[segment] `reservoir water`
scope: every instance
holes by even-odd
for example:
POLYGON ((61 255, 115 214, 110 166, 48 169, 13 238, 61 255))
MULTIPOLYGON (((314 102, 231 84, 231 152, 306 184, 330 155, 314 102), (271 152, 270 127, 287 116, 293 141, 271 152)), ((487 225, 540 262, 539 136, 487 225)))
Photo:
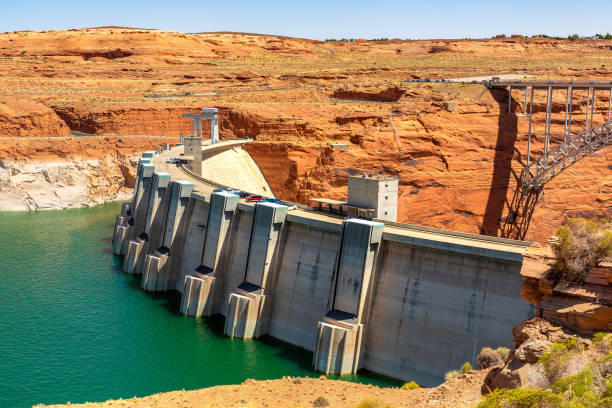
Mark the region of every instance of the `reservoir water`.
MULTIPOLYGON (((92 208, 56 211, 0 213, 0 408, 28 407, 40 403, 74 403, 140 396, 180 389, 194 389, 216 385, 240 383, 248 378, 267 379, 289 376, 320 376, 311 369, 312 353, 269 338, 245 341, 223 337, 223 318, 201 319, 188 318, 178 314, 178 296, 156 296, 140 290, 138 278, 121 273, 121 259, 111 254, 110 247, 114 217, 121 205, 115 203, 92 208)), ((343 379, 396 387, 397 382, 369 373, 343 379)))

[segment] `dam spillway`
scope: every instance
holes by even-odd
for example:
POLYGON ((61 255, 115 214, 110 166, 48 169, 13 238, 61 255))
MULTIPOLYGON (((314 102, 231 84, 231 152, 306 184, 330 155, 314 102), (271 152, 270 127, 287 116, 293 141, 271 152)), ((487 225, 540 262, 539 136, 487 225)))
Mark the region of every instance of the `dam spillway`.
POLYGON ((249 338, 268 335, 313 352, 313 366, 316 370, 333 374, 353 373, 361 368, 403 380, 419 379, 434 384, 446 372, 474 359, 483 346, 511 345, 511 327, 533 315, 533 306, 521 300, 521 276, 522 254, 527 243, 372 220, 346 219, 303 208, 290 211, 287 206, 270 203, 249 204, 232 193, 214 191, 216 185, 194 177, 179 167, 165 165, 167 154, 141 158, 133 202, 124 204, 116 220, 113 247, 114 253, 124 255, 124 270, 129 273, 143 273, 142 289, 159 292, 175 290, 181 293, 181 312, 196 317, 218 314, 225 316, 225 334, 230 337, 249 338), (167 186, 160 187, 160 180, 165 180, 166 174, 171 174, 167 186))

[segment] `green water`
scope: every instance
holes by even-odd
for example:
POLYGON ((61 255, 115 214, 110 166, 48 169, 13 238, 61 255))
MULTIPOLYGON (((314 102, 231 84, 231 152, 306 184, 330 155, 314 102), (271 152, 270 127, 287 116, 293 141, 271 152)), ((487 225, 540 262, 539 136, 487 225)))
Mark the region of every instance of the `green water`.
MULTIPOLYGON (((110 252, 113 216, 121 209, 118 203, 93 208, 40 212, 0 213, 0 407, 28 407, 34 404, 96 401, 145 395, 179 389, 192 389, 223 384, 239 383, 248 378, 268 379, 286 376, 319 376, 311 368, 312 353, 269 338, 254 341, 232 340, 223 336, 223 318, 193 319, 178 314, 178 296, 154 296, 139 289, 138 278, 121 273, 121 260, 110 252)), ((398 385, 390 380, 367 373, 348 380, 384 385, 398 385)))

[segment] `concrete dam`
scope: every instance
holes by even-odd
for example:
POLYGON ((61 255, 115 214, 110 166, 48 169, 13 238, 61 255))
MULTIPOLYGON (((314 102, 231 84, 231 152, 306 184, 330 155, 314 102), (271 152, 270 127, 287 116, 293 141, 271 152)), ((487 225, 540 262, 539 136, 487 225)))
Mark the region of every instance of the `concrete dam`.
MULTIPOLYGON (((465 361, 473 361, 483 346, 511 345, 511 327, 533 315, 533 306, 521 299, 521 270, 525 242, 441 230, 372 219, 342 217, 303 206, 293 209, 280 203, 251 203, 230 192, 213 192, 220 183, 195 173, 186 166, 167 163, 167 159, 179 155, 183 148, 177 147, 160 153, 146 152, 140 160, 134 196, 131 202, 123 204, 121 214, 117 215, 113 237, 113 253, 124 256, 123 268, 126 273, 142 274, 141 289, 154 292, 177 291, 181 293, 181 313, 197 317, 219 314, 225 317, 226 336, 245 339, 268 335, 313 352, 313 368, 324 373, 341 375, 365 369, 402 380, 418 379, 424 384, 438 384, 446 371, 457 368, 465 361)), ((244 141, 227 141, 199 147, 205 160, 221 160, 219 156, 233 149, 234 172, 224 175, 226 184, 236 182, 241 189, 270 194, 267 183, 248 154, 239 148, 244 141)))

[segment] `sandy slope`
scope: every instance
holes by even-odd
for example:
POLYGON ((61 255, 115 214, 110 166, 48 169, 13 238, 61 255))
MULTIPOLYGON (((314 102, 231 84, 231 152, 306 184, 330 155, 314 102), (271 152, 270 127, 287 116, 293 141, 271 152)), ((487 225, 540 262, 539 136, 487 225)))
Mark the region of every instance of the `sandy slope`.
MULTIPOLYGON (((103 407, 150 407, 179 408, 237 407, 252 408, 258 407, 283 408, 287 407, 304 408, 313 407, 313 402, 321 396, 326 400, 331 408, 344 408, 355 407, 366 400, 372 403, 367 407, 461 408, 475 407, 481 399, 480 388, 488 370, 472 372, 447 382, 436 388, 426 388, 415 390, 404 390, 396 388, 384 388, 341 381, 309 378, 288 378, 277 380, 260 381, 248 380, 239 385, 220 386, 191 391, 178 391, 125 400, 113 400, 102 403, 73 404, 69 406, 86 408, 103 407)), ((52 407, 62 407, 67 405, 56 405, 52 407)))

